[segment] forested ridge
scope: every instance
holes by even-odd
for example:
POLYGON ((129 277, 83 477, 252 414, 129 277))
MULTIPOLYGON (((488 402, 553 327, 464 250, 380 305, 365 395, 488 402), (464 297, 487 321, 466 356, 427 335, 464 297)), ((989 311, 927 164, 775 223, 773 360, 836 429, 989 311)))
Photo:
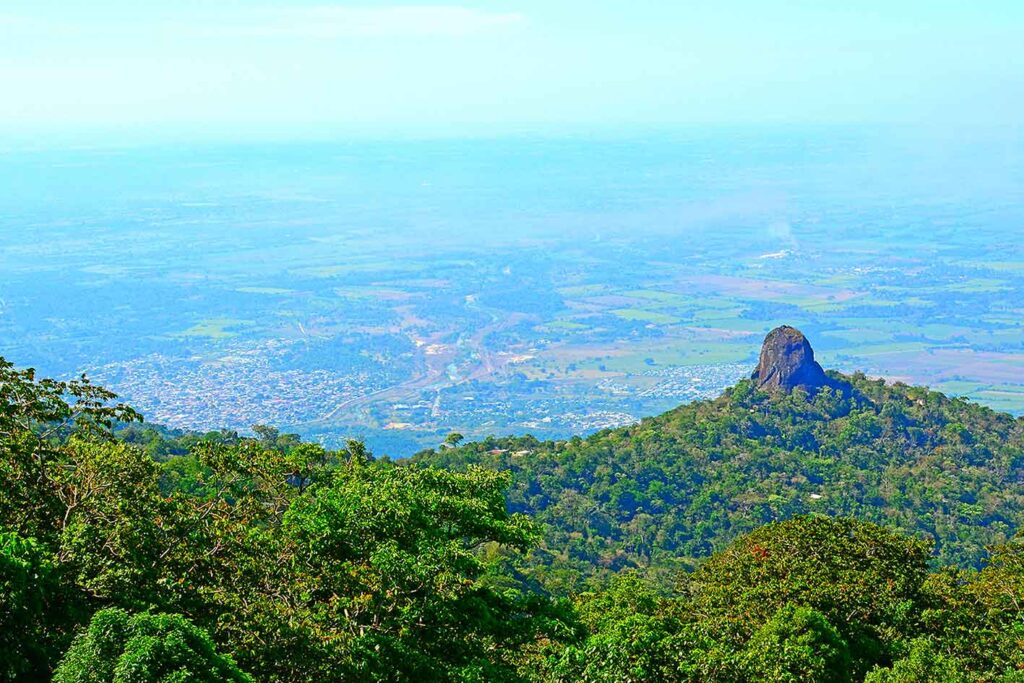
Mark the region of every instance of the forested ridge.
POLYGON ((498 438, 426 452, 405 463, 373 458, 357 441, 335 452, 262 426, 250 438, 231 433, 181 434, 150 427, 110 393, 85 381, 52 382, 0 362, 0 680, 20 681, 619 681, 1024 681, 1024 543, 1014 537, 1021 515, 1021 421, 919 388, 833 375, 851 389, 770 393, 744 381, 717 400, 695 403, 633 426, 562 442, 498 438))
POLYGON ((762 524, 811 513, 853 517, 877 523, 935 543, 935 566, 981 567, 990 545, 1008 541, 1024 521, 1024 420, 919 387, 830 372, 837 389, 827 387, 811 395, 801 389, 774 393, 757 390, 751 380, 742 381, 715 400, 693 402, 634 425, 565 441, 543 443, 529 437, 496 439, 419 453, 413 461, 455 469, 475 465, 513 473, 509 507, 546 524, 548 531, 533 560, 548 581, 575 590, 589 577, 634 568, 671 577, 762 524))

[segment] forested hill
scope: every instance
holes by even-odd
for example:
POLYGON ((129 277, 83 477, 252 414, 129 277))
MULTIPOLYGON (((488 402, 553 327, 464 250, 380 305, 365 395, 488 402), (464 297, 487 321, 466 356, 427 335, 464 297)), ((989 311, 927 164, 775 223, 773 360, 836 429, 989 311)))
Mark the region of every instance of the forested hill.
POLYGON ((815 683, 1008 683, 1024 679, 1024 538, 995 546, 981 571, 927 565, 932 545, 864 521, 806 514, 745 533, 691 571, 669 572, 762 521, 809 509, 853 514, 936 534, 942 554, 973 564, 982 543, 1008 534, 1021 511, 1016 497, 1020 426, 1014 419, 920 390, 823 373, 801 335, 785 330, 774 338, 783 362, 760 363, 755 381, 742 383, 717 401, 694 404, 630 428, 552 445, 524 439, 473 445, 419 458, 461 467, 474 460, 515 473, 469 466, 460 471, 373 459, 357 441, 334 452, 263 426, 251 438, 231 433, 179 434, 135 424, 140 415, 85 379, 64 382, 42 379, 0 360, 0 679, 17 683, 317 682, 554 683, 584 682, 751 683, 776 680, 815 683), (623 571, 585 593, 572 590, 591 577, 633 565, 652 570, 655 586, 640 572, 623 571), (508 510, 531 509, 548 527, 508 510))
POLYGON ((986 546, 1007 541, 1024 522, 1024 420, 922 388, 830 372, 816 375, 810 347, 782 349, 776 365, 792 377, 818 376, 811 384, 779 382, 779 374, 759 366, 760 379, 743 380, 717 399, 691 403, 634 425, 565 441, 542 442, 529 438, 494 439, 416 455, 414 461, 461 469, 471 464, 511 471, 514 477, 509 499, 512 511, 527 513, 547 526, 544 543, 532 559, 551 586, 579 587, 581 579, 635 566, 655 572, 688 566, 726 546, 732 539, 765 523, 814 512, 860 518, 934 540, 939 563, 975 567, 984 559, 986 546), (791 362, 794 350, 810 354, 806 367, 791 362))

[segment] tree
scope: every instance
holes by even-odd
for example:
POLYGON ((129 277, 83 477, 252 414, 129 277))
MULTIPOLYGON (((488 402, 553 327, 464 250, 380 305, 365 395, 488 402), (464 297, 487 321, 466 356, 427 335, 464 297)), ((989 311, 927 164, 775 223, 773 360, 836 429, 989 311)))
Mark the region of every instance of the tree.
MULTIPOLYGON (((190 455, 164 465, 162 487, 169 494, 165 501, 154 603, 164 610, 185 614, 210 633, 215 640, 230 650, 243 667, 269 680, 276 671, 299 667, 290 660, 307 657, 319 635, 304 629, 293 596, 302 589, 296 585, 291 563, 295 546, 280 528, 286 511, 316 483, 334 477, 328 468, 328 455, 318 446, 307 444, 285 453, 250 438, 234 443, 207 441, 195 445, 190 455)), ((305 680, 300 678, 283 678, 279 680, 305 680)))
POLYGON ((733 654, 694 625, 682 623, 672 615, 671 601, 657 595, 639 575, 628 572, 614 578, 607 589, 583 595, 576 605, 581 621, 591 634, 582 642, 569 643, 559 652, 545 678, 561 683, 592 682, 618 683, 631 681, 696 682, 706 683, 734 681, 740 672, 734 664, 733 654))
POLYGON ((976 601, 974 605, 975 629, 968 637, 981 667, 1006 671, 1024 672, 1024 591, 1024 535, 1019 535, 1009 542, 994 547, 988 564, 969 588, 976 601), (984 621, 977 619, 983 615, 984 621))
POLYGON ((258 424, 251 427, 256 439, 265 447, 271 449, 286 452, 298 446, 302 442, 297 434, 283 434, 276 427, 258 424))
POLYGON ((637 574, 625 573, 614 578, 607 590, 583 595, 576 605, 582 623, 592 633, 584 642, 565 648, 552 672, 552 679, 559 681, 589 681, 668 680, 668 672, 674 669, 672 654, 664 645, 678 625, 659 615, 661 600, 637 574))
POLYGON ((810 608, 786 605, 756 632, 746 646, 742 655, 743 667, 750 680, 771 683, 840 683, 850 680, 850 654, 846 643, 823 615, 810 608))
POLYGON ((141 419, 137 412, 122 404, 111 404, 115 394, 92 384, 84 377, 66 383, 47 379, 37 380, 33 369, 18 371, 10 363, 0 356, 0 482, 0 526, 46 543, 58 532, 66 509, 56 493, 54 478, 60 471, 66 459, 61 446, 71 434, 86 440, 111 441, 114 423, 141 419))
POLYGON ((1020 622, 1024 617, 1024 534, 1010 542, 994 547, 987 566, 982 570, 975 588, 979 598, 984 602, 989 612, 998 622, 1007 623, 1020 622))
POLYGON ((507 513, 504 495, 508 475, 473 468, 462 474, 442 470, 359 462, 338 474, 334 481, 311 488, 310 495, 297 500, 284 517, 283 534, 295 544, 293 565, 299 610, 309 628, 325 635, 319 656, 327 672, 347 671, 354 680, 486 681, 521 680, 516 661, 522 649, 544 637, 558 637, 569 631, 564 616, 549 599, 498 582, 499 558, 490 559, 482 552, 485 545, 499 545, 521 553, 537 540, 537 530, 525 517, 507 513))
POLYGON ((141 609, 155 601, 154 590, 159 573, 160 555, 167 541, 166 530, 158 521, 167 510, 158 486, 158 466, 142 449, 122 443, 92 442, 73 437, 62 448, 62 466, 51 473, 55 496, 60 500, 63 514, 59 521, 58 556, 62 564, 75 574, 76 583, 90 596, 104 602, 141 609))
POLYGON ((22 680, 42 680, 48 676, 52 663, 66 647, 74 628, 79 606, 72 590, 68 595, 55 558, 33 539, 23 538, 12 532, 0 532, 0 679, 11 681, 22 680))
POLYGON ((925 601, 922 586, 927 574, 928 544, 904 537, 870 523, 816 516, 806 516, 765 526, 737 540, 729 548, 711 558, 683 581, 682 590, 691 597, 688 606, 694 619, 710 622, 725 638, 743 643, 787 605, 812 608, 834 627, 850 648, 853 676, 862 675, 876 663, 885 661, 894 645, 912 634, 925 601))
POLYGON ((974 678, 969 675, 963 663, 952 657, 942 654, 931 641, 925 638, 920 638, 913 641, 910 651, 907 656, 896 661, 891 668, 876 668, 865 677, 865 683, 930 683, 938 681, 945 683, 970 683, 974 678))
POLYGON ((182 683, 186 681, 200 683, 251 683, 252 678, 240 670, 230 656, 217 653, 212 640, 205 632, 180 615, 139 613, 134 615, 119 609, 107 609, 96 613, 87 627, 76 639, 55 672, 54 683, 182 683))

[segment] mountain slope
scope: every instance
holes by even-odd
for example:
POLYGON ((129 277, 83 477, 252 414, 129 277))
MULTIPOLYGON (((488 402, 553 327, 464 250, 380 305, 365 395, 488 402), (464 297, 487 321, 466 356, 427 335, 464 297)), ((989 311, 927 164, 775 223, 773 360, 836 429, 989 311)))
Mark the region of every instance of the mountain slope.
POLYGON ((658 573, 690 565, 764 523, 812 512, 861 518, 934 540, 939 562, 974 567, 984 559, 986 545, 1007 541, 1024 522, 1024 421, 922 388, 830 372, 818 386, 791 386, 784 381, 759 390, 753 381, 742 381, 717 399, 692 403, 632 426, 600 432, 588 438, 543 443, 531 438, 490 439, 452 449, 419 453, 413 461, 459 468, 474 464, 512 471, 515 480, 508 499, 512 511, 526 512, 548 526, 544 546, 532 558, 541 577, 551 585, 576 586, 587 577, 634 566, 658 573))

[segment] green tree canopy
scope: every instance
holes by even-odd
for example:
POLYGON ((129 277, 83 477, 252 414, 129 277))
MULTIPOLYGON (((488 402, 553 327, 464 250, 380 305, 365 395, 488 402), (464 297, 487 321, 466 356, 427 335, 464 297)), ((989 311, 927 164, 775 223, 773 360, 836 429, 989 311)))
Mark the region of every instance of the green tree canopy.
POLYGON ((967 683, 978 678, 970 675, 964 664, 953 657, 941 653, 930 640, 923 638, 914 641, 907 656, 898 660, 889 668, 876 668, 865 677, 865 683, 931 683, 940 681, 944 683, 967 683))
POLYGON ((59 683, 249 683, 254 680, 238 668, 230 656, 219 654, 208 634, 180 615, 143 613, 131 614, 119 609, 107 609, 96 613, 85 630, 78 636, 56 670, 53 681, 59 683))
POLYGON ((787 605, 782 608, 754 634, 741 655, 744 670, 750 680, 768 683, 843 683, 851 680, 850 653, 846 642, 822 614, 811 608, 787 605))
POLYGON ((737 540, 728 549, 712 557, 683 582, 693 619, 707 620, 729 638, 745 641, 787 605, 812 608, 836 629, 849 646, 855 671, 863 672, 889 656, 889 647, 912 633, 925 601, 922 587, 927 575, 930 544, 910 539, 873 524, 821 516, 806 516, 765 526, 737 540))
POLYGON ((0 532, 0 680, 41 680, 48 674, 50 664, 68 643, 77 613, 82 606, 72 591, 69 595, 61 578, 61 568, 54 557, 34 539, 21 537, 13 532, 0 532))
POLYGON ((283 532, 294 544, 296 578, 311 620, 334 631, 335 665, 350 670, 357 680, 520 680, 511 653, 543 636, 557 636, 567 631, 559 612, 546 598, 503 585, 498 576, 502 554, 488 556, 483 550, 492 545, 523 552, 537 539, 537 529, 526 517, 507 513, 504 496, 508 475, 474 468, 462 474, 442 470, 400 467, 384 463, 356 463, 338 473, 335 480, 315 487, 285 514, 283 532))

